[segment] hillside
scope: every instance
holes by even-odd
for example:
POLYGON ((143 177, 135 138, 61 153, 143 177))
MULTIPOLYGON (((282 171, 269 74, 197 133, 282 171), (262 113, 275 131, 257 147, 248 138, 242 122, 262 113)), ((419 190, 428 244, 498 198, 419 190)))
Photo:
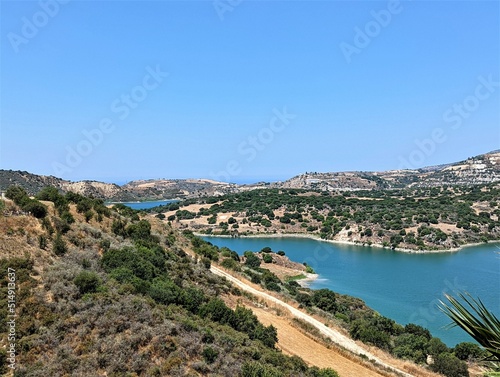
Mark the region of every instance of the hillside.
MULTIPOLYGON (((401 326, 369 309, 361 300, 326 290, 314 291, 301 287, 292 280, 281 279, 267 268, 264 254, 253 254, 240 258, 230 250, 213 246, 185 231, 181 232, 152 215, 141 218, 138 213, 120 204, 109 210, 102 201, 75 194, 62 195, 55 189, 45 189, 38 196, 39 201, 31 199, 20 189, 7 192, 15 201, 0 201, 0 262, 2 269, 0 368, 7 373, 9 362, 6 347, 16 348, 16 375, 31 376, 67 375, 78 376, 183 376, 188 375, 257 376, 297 376, 336 377, 334 369, 319 369, 328 366, 335 369, 335 364, 320 363, 315 367, 315 358, 305 352, 306 362, 300 357, 304 351, 290 343, 289 336, 299 337, 302 333, 326 355, 330 352, 339 365, 339 376, 350 377, 350 370, 360 370, 359 376, 395 376, 389 369, 405 370, 408 375, 425 377, 436 376, 429 369, 441 371, 453 364, 467 376, 465 363, 458 360, 446 346, 418 326, 401 326), (327 334, 353 335, 364 355, 381 360, 376 364, 331 343, 338 337, 324 338, 318 330, 307 324, 309 320, 321 328, 325 322, 330 329, 327 334), (422 365, 395 359, 413 340, 420 332, 425 339, 424 352, 434 355, 436 363, 425 367, 425 353, 419 352, 406 356, 422 365), (212 273, 210 269, 230 272, 237 277, 238 286, 212 273), (300 314, 286 314, 276 306, 292 305, 300 314), (14 327, 6 325, 10 309, 16 314, 14 327), (15 289, 8 290, 9 271, 15 274, 15 289), (252 283, 258 294, 243 293, 252 283), (270 306, 257 296, 274 297, 270 306), (28 215, 24 209, 28 205, 37 210, 28 215), (7 339, 8 330, 16 335, 14 341, 7 339)), ((302 272, 283 257, 268 251, 267 255, 278 260, 282 268, 288 267, 291 275, 302 272)))
POLYGON ((455 186, 427 188, 357 191, 339 193, 314 190, 286 189, 264 189, 216 197, 189 200, 154 209, 178 228, 206 234, 239 236, 262 235, 299 235, 315 237, 331 241, 370 245, 414 251, 433 251, 457 249, 465 245, 500 240, 500 184, 490 184, 482 186, 455 186))
POLYGON ((0 190, 6 190, 9 186, 16 185, 24 188, 30 195, 34 195, 47 186, 57 187, 62 193, 73 192, 82 195, 110 201, 131 201, 154 200, 220 195, 237 191, 237 185, 209 180, 198 179, 144 180, 132 181, 122 186, 90 180, 73 182, 50 176, 42 176, 23 171, 0 170, 0 190))
POLYGON ((208 196, 217 196, 239 191, 238 185, 221 182, 205 179, 163 179, 159 180, 144 180, 132 181, 121 187, 128 191, 135 193, 138 197, 143 198, 170 199, 168 198, 186 198, 208 196))
POLYGON ((427 187, 436 187, 444 185, 469 185, 486 184, 500 181, 500 151, 494 151, 456 163, 424 168, 416 170, 401 170, 382 172, 357 172, 305 173, 282 182, 241 185, 216 181, 208 179, 157 179, 132 181, 122 186, 94 181, 85 181, 73 182, 50 176, 41 176, 22 171, 0 170, 0 191, 4 190, 11 185, 18 185, 22 187, 29 193, 33 195, 40 191, 44 186, 55 186, 63 192, 72 192, 109 201, 131 201, 196 198, 229 194, 264 188, 288 188, 312 190, 332 191, 379 190, 385 189, 427 187))
MULTIPOLYGON (((219 297, 241 297, 241 292, 224 279, 212 274, 209 269, 211 262, 209 258, 193 258, 189 239, 158 221, 140 220, 134 211, 121 207, 116 211, 107 210, 100 202, 77 195, 62 196, 54 190, 46 190, 40 195, 48 212, 38 218, 24 214, 14 203, 1 201, 0 232, 0 262, 2 269, 0 370, 9 375, 10 354, 6 349, 15 349, 15 375, 30 376, 168 376, 202 375, 247 376, 262 373, 325 377, 336 376, 332 369, 309 368, 303 360, 282 355, 276 348, 277 335, 275 327, 262 325, 251 311, 240 305, 230 308, 219 297), (7 325, 7 317, 16 313, 14 326, 7 325), (13 273, 16 288, 6 286, 13 273)), ((15 202, 22 202, 24 197, 18 196, 15 202)))
POLYGON ((398 170, 382 172, 348 172, 326 173, 306 173, 292 178, 284 182, 275 184, 274 187, 283 188, 310 189, 316 189, 329 191, 340 190, 359 190, 427 187, 436 187, 446 185, 472 185, 493 183, 500 181, 500 152, 499 150, 473 157, 460 162, 413 170, 398 170))

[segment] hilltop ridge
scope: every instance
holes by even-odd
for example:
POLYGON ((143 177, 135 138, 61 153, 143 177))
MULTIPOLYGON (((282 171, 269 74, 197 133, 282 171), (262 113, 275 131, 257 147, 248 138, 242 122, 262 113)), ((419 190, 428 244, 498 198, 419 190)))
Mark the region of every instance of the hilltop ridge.
POLYGON ((285 188, 316 189, 331 191, 336 190, 358 190, 426 187, 433 187, 445 185, 465 185, 494 183, 500 181, 500 149, 482 155, 471 157, 463 161, 409 170, 393 170, 381 172, 334 172, 322 173, 314 172, 301 174, 286 181, 275 185, 276 187, 285 188))
POLYGON ((333 172, 305 172, 282 182, 267 183, 263 182, 245 185, 215 181, 210 179, 161 179, 135 180, 120 186, 116 184, 87 180, 74 182, 51 176, 36 175, 25 171, 0 170, 0 191, 12 185, 19 185, 33 195, 46 186, 54 186, 64 193, 70 191, 83 195, 111 201, 132 201, 198 198, 208 196, 218 196, 261 188, 288 188, 330 191, 380 190, 419 187, 433 187, 445 185, 465 185, 486 184, 500 181, 500 149, 491 152, 469 158, 463 161, 411 170, 394 170, 378 172, 359 171, 333 172))

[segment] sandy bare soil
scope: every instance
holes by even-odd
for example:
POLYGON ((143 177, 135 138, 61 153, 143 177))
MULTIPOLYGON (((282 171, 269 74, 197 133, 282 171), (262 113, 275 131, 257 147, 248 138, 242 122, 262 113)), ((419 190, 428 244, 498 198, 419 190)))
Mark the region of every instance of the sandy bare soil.
MULTIPOLYGON (((357 355, 364 355, 377 364, 388 369, 398 373, 403 376, 408 377, 414 377, 412 375, 392 366, 381 360, 381 359, 360 346, 356 342, 334 329, 327 327, 318 320, 294 307, 271 295, 255 288, 243 282, 224 271, 212 265, 211 270, 213 273, 224 277, 240 288, 254 295, 274 304, 276 304, 287 310, 291 315, 312 325, 318 329, 322 334, 331 339, 334 343, 347 350, 357 355)), ((370 375, 375 375, 374 372, 370 375)))
POLYGON ((271 324, 276 327, 279 335, 278 347, 285 353, 291 355, 299 355, 306 363, 323 368, 333 368, 338 372, 340 377, 350 377, 355 376, 359 377, 386 376, 385 374, 381 374, 340 354, 337 350, 328 348, 312 339, 290 324, 289 319, 276 316, 265 309, 252 307, 252 310, 262 323, 267 326, 271 324))

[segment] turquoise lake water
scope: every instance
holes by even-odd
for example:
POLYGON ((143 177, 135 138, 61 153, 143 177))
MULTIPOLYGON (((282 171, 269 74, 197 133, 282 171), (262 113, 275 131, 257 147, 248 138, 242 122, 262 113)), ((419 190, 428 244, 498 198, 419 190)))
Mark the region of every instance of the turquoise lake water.
POLYGON ((149 209, 157 206, 169 204, 177 201, 179 200, 161 200, 159 201, 136 202, 124 202, 120 203, 123 204, 132 208, 136 210, 149 209))
POLYGON ((310 265, 320 276, 310 287, 314 289, 328 288, 336 292, 361 298, 373 309, 403 325, 411 322, 428 328, 434 336, 441 338, 449 347, 461 342, 474 340, 458 328, 445 329, 450 320, 436 308, 440 298, 445 302, 444 293, 452 294, 464 290, 481 299, 484 303, 500 319, 500 244, 490 244, 468 247, 453 253, 413 254, 378 248, 335 244, 308 239, 296 238, 236 238, 202 237, 206 240, 220 247, 225 246, 242 254, 245 250, 258 251, 267 245, 275 251, 283 250, 291 260, 310 265))

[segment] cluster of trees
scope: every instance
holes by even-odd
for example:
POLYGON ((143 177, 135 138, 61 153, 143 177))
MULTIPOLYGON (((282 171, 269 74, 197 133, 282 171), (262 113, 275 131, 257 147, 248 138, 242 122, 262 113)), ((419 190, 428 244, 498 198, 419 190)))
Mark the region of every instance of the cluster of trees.
MULTIPOLYGON (((172 205, 178 208, 194 203, 207 203, 209 207, 200 209, 198 213, 178 209, 174 217, 179 219, 208 216, 208 224, 215 224, 217 213, 239 213, 245 215, 245 222, 270 228, 272 220, 278 220, 282 225, 301 223, 301 227, 318 234, 325 239, 332 238, 342 230, 362 226, 361 238, 369 244, 375 240, 388 246, 396 247, 401 244, 417 248, 440 248, 446 242, 453 242, 453 246, 457 246, 461 243, 493 240, 498 239, 500 231, 499 209, 497 199, 500 195, 500 190, 493 185, 467 187, 449 187, 421 189, 380 190, 349 192, 341 194, 300 190, 272 189, 261 189, 221 196, 214 205, 210 198, 200 199, 192 199, 155 209, 153 211, 172 210, 172 205), (461 237, 450 240, 450 235, 434 227, 439 222, 453 224, 466 231, 461 237), (488 203, 490 208, 477 214, 472 205, 477 202, 488 203), (424 227, 424 234, 406 233, 407 229, 415 226, 424 227), (285 211, 281 217, 274 214, 276 210, 285 211), (430 229, 432 234, 425 233, 430 229)), ((226 232, 229 224, 224 223, 226 232)))
POLYGON ((46 187, 36 194, 34 199, 30 198, 25 190, 19 186, 10 186, 6 192, 6 197, 12 200, 24 211, 29 213, 40 220, 43 228, 46 232, 46 234, 38 236, 39 248, 46 249, 50 240, 52 240, 52 249, 55 254, 60 256, 67 252, 67 246, 65 240, 61 237, 71 229, 71 225, 75 223, 75 219, 70 210, 70 204, 76 205, 76 211, 84 215, 86 222, 89 222, 94 217, 99 223, 106 217, 110 217, 111 213, 102 200, 96 199, 88 198, 76 193, 70 192, 63 194, 56 188, 51 186, 46 187), (53 203, 56 211, 55 215, 50 216, 47 207, 40 201, 49 201, 53 203))
POLYGON ((10 186, 6 191, 5 196, 9 199, 13 200, 22 210, 31 214, 37 218, 44 218, 47 214, 47 208, 42 203, 35 199, 31 199, 25 190, 19 186, 10 186))
POLYGON ((304 306, 319 308, 333 315, 343 321, 353 339, 376 346, 389 352, 396 357, 409 360, 424 365, 428 362, 428 356, 432 358, 429 368, 448 377, 469 377, 466 361, 479 360, 487 356, 486 352, 474 343, 461 343, 451 350, 438 338, 432 337, 431 333, 426 329, 418 325, 410 323, 403 327, 391 319, 380 315, 368 308, 362 302, 354 302, 346 296, 340 296, 327 289, 312 291, 299 290, 294 298, 304 306))

